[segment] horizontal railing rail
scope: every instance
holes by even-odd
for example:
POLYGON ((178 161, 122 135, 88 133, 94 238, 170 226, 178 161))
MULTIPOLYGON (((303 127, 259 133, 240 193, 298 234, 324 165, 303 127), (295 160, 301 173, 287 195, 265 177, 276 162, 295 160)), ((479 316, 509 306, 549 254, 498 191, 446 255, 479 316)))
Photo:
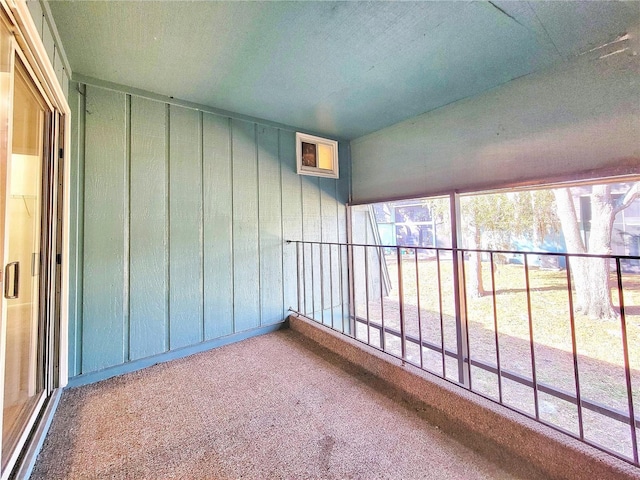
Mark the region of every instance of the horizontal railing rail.
POLYGON ((534 255, 548 256, 605 259, 640 260, 640 256, 628 255, 602 254, 561 252, 538 250, 516 250, 482 249, 460 248, 407 245, 380 245, 357 243, 325 242, 316 241, 284 240, 288 244, 297 244, 335 246, 352 247, 365 247, 375 249, 397 249, 427 251, 479 253, 494 254, 519 255, 534 255))
MULTIPOLYGON (((595 412, 625 423, 629 423, 630 419, 629 415, 618 409, 611 408, 601 403, 583 398, 581 398, 583 407, 595 412)), ((577 399, 576 395, 570 392, 539 381, 538 386, 539 391, 553 396, 573 404, 577 406, 577 399)), ((503 377, 528 387, 533 387, 533 382, 526 377, 517 373, 506 370, 503 367, 500 372, 503 377)), ((477 360, 471 359, 471 365, 482 369, 491 373, 498 374, 498 369, 488 363, 477 360)), ((442 347, 422 339, 421 346, 442 354, 442 347)), ((384 331, 393 336, 400 338, 401 332, 385 326, 384 331)), ((421 341, 416 337, 407 334, 406 341, 419 345, 421 341)), ((453 359, 458 359, 457 353, 449 349, 445 349, 444 354, 453 359)), ((365 326, 366 320, 356 316, 355 321, 365 326)), ((382 330, 381 326, 370 322, 370 326, 378 330, 382 330)), ((635 422, 636 428, 640 428, 640 417, 636 417, 635 422)), ((407 362, 419 367, 420 365, 407 360, 407 362)), ((468 358, 463 360, 467 362, 468 358)))
POLYGON ((469 249, 407 245, 377 245, 354 243, 299 241, 286 241, 296 248, 298 306, 289 306, 292 312, 317 321, 357 340, 498 403, 633 464, 639 466, 637 437, 640 421, 634 411, 640 399, 634 398, 632 378, 640 379, 640 372, 631 369, 624 293, 630 293, 623 277, 623 266, 639 264, 640 256, 512 250, 469 249), (615 277, 611 290, 617 302, 621 351, 611 355, 623 360, 614 367, 624 370, 624 408, 607 398, 589 398, 580 382, 586 381, 581 370, 586 355, 578 351, 574 299, 573 263, 577 259, 609 260, 607 274, 615 277), (570 350, 574 392, 539 378, 536 351, 544 346, 534 336, 534 309, 541 309, 534 298, 538 291, 531 283, 531 259, 537 257, 563 258, 564 264, 554 269, 566 272, 566 304, 562 308, 568 312, 570 350), (501 349, 512 339, 504 340, 497 308, 496 261, 504 262, 504 255, 520 261, 524 276, 522 292, 526 298, 526 306, 521 313, 528 324, 528 347, 519 347, 530 366, 530 372, 521 374, 501 359, 501 349), (493 319, 492 345, 495 362, 477 358, 470 342, 466 265, 474 254, 482 254, 490 265, 492 315, 493 319), (625 447, 605 445, 592 435, 594 414, 604 426, 606 419, 628 426, 628 434, 617 433, 625 447), (577 419, 577 428, 569 428, 562 421, 551 419, 540 411, 546 404, 540 399, 543 395, 564 402, 576 410, 564 416, 577 419), (454 318, 444 312, 443 263, 459 273, 449 280, 459 282, 459 289, 453 289, 454 318), (505 399, 504 380, 532 391, 533 399, 528 411, 512 399, 505 399), (486 394, 487 385, 477 386, 479 370, 497 382, 497 396, 486 394), (422 305, 425 293, 420 290, 438 291, 435 312, 422 305), (435 273, 425 280, 420 271, 422 263, 430 260, 436 263, 435 273), (424 338, 427 323, 438 332, 439 342, 424 338), (391 296, 383 283, 384 275, 396 283, 391 296), (445 345, 445 334, 455 336, 455 347, 445 345), (440 360, 426 359, 427 351, 437 355, 440 360), (389 275, 388 268, 397 268, 397 276, 389 275), (456 323, 448 334, 446 323, 456 323), (585 422, 590 432, 585 435, 585 422))

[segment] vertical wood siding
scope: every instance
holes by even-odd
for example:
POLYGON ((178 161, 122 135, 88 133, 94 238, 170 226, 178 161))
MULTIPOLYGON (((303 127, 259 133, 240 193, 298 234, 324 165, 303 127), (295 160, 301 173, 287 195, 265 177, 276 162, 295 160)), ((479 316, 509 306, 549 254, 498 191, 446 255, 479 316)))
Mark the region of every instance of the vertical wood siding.
POLYGON ((170 129, 169 166, 169 256, 170 260, 169 343, 170 350, 203 341, 202 238, 202 163, 199 113, 194 110, 171 106, 169 120, 170 129))
POLYGON ((258 187, 260 258, 260 295, 261 325, 267 325, 282 321, 283 282, 282 261, 282 222, 281 199, 281 178, 279 154, 279 139, 278 130, 272 127, 258 126, 257 136, 258 154, 258 170, 259 182, 258 187))
POLYGON ((51 18, 47 19, 48 15, 43 8, 39 0, 31 0, 26 3, 39 35, 42 41, 52 66, 65 96, 71 105, 72 100, 69 96, 69 81, 70 73, 65 67, 66 57, 63 62, 63 57, 60 46, 55 40, 49 22, 51 18))
MULTIPOLYGON (((285 320, 289 307, 298 308, 298 294, 295 244, 286 245, 285 240, 346 241, 346 207, 350 186, 347 150, 341 150, 341 177, 338 181, 296 175, 295 132, 258 123, 239 120, 88 85, 72 84, 73 132, 73 209, 80 214, 71 232, 79 242, 76 253, 70 319, 70 377, 80 375, 285 320)), ((321 294, 325 295, 324 309, 330 309, 330 287, 320 290, 320 252, 316 245, 313 263, 315 310, 321 310, 321 294)), ((339 276, 335 273, 334 295, 339 297, 339 276)), ((311 272, 311 249, 306 249, 307 268, 311 272)), ((311 303, 311 276, 307 282, 307 297, 311 303)), ((329 270, 322 273, 328 283, 329 270)), ((323 254, 328 263, 328 249, 323 254)))
MULTIPOLYGON (((319 178, 315 177, 302 177, 302 184, 303 231, 303 240, 311 242, 321 242, 321 200, 319 188, 319 178)), ((306 308, 306 313, 320 313, 320 283, 319 278, 320 272, 319 249, 317 244, 305 245, 305 252, 303 261, 305 274, 303 284, 304 293, 306 308)))
POLYGON ((235 331, 240 331, 256 327, 260 324, 259 298, 260 298, 258 207, 258 180, 256 134, 256 125, 245 121, 232 120, 233 178, 233 245, 234 281, 235 331))
POLYGON ((233 269, 233 239, 232 202, 233 198, 232 179, 230 119, 204 113, 203 118, 203 133, 204 158, 203 171, 204 195, 204 304, 205 337, 207 340, 234 333, 233 286, 234 282, 233 269))
POLYGON ((44 20, 44 16, 42 7, 39 1, 28 1, 27 6, 33 19, 34 23, 41 38, 43 34, 43 23, 47 23, 44 20))
POLYGON ((133 97, 131 101, 131 142, 129 219, 130 223, 129 264, 129 323, 130 359, 134 360, 166 351, 168 307, 166 299, 167 285, 165 272, 167 268, 166 241, 166 221, 168 217, 165 205, 168 190, 166 182, 167 173, 166 152, 166 122, 164 105, 144 99, 133 97))
POLYGON ((86 142, 85 149, 84 239, 83 300, 82 371, 91 371, 124 362, 125 238, 126 187, 125 180, 126 94, 88 86, 86 90, 86 115, 85 136, 92 140, 86 142))
MULTIPOLYGON (((302 239, 302 229, 301 176, 296 174, 295 133, 288 131, 280 131, 279 154, 281 170, 282 231, 285 238, 293 240, 302 239)), ((283 274, 283 315, 286 315, 288 308, 302 309, 302 305, 298 305, 299 301, 297 275, 283 274)), ((296 244, 284 245, 283 252, 283 272, 297 272, 297 262, 301 262, 296 244)))

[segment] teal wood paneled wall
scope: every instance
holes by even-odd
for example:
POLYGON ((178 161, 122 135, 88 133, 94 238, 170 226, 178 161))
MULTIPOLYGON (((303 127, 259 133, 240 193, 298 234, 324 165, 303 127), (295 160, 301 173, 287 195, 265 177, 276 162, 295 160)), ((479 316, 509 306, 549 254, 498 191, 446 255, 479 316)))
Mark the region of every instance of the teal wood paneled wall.
POLYGON ((231 153, 231 119, 204 113, 203 118, 203 140, 204 162, 203 167, 204 201, 204 248, 206 252, 217 252, 217 255, 204 255, 204 314, 205 336, 207 340, 234 333, 233 285, 234 285, 232 230, 233 221, 230 208, 233 200, 233 187, 231 153))
POLYGON ((131 98, 131 129, 130 133, 131 149, 129 184, 129 325, 130 359, 137 359, 163 352, 167 348, 169 307, 166 297, 168 286, 168 231, 166 227, 168 222, 168 167, 165 154, 167 146, 166 132, 168 116, 164 105, 141 98, 131 98))
POLYGON ((86 119, 84 129, 86 137, 93 140, 85 143, 84 238, 84 262, 83 288, 84 298, 92 300, 83 302, 82 371, 91 371, 125 362, 125 324, 128 320, 127 289, 125 269, 128 264, 126 234, 127 189, 128 154, 127 149, 128 111, 126 94, 90 87, 86 87, 86 119))
POLYGON ((260 319, 259 303, 260 299, 259 254, 259 223, 257 151, 256 138, 256 124, 234 119, 232 123, 233 175, 233 201, 231 206, 233 215, 233 251, 234 273, 234 303, 235 307, 234 322, 235 329, 240 331, 258 326, 260 319))
POLYGON ((33 0, 27 0, 26 3, 39 35, 42 41, 52 66, 65 96, 69 101, 69 80, 71 73, 65 52, 59 40, 53 19, 48 5, 49 1, 33 0))
POLYGON ((202 213, 203 209, 202 194, 202 161, 201 148, 202 144, 199 117, 199 111, 172 106, 169 109, 169 197, 169 309, 170 315, 168 344, 171 349, 187 346, 204 340, 202 272, 203 244, 202 213))
MULTIPOLYGON (((96 86, 72 83, 70 101, 73 113, 72 138, 72 245, 69 347, 70 378, 83 375, 283 321, 290 306, 297 309, 299 296, 296 271, 296 247, 284 240, 346 241, 346 203, 350 193, 349 146, 340 143, 340 180, 302 177, 296 174, 295 131, 248 120, 225 117, 206 110, 166 103, 157 99, 96 86)), ((320 309, 319 252, 305 251, 307 269, 314 265, 315 285, 307 284, 307 295, 320 309)), ((335 250, 334 298, 341 297, 335 250)), ((329 285, 323 292, 331 297, 329 285)), ((328 263, 328 250, 322 254, 328 263)))

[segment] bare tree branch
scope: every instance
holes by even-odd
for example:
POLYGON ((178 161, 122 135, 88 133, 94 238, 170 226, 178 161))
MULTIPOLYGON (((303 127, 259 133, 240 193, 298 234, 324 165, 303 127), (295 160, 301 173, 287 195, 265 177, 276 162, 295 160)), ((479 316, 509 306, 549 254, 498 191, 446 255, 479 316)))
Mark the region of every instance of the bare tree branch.
POLYGON ((640 197, 640 182, 636 182, 627 192, 624 197, 622 201, 618 206, 613 209, 613 216, 615 217, 618 213, 627 208, 628 208, 633 201, 640 197))

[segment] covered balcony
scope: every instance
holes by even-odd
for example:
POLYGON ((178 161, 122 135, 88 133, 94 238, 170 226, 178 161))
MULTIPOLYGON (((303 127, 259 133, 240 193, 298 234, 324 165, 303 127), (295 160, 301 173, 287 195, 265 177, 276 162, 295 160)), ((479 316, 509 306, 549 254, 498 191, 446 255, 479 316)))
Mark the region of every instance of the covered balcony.
MULTIPOLYGON (((47 77, 64 107, 48 148, 56 158, 51 177, 59 189, 59 247, 48 257, 54 300, 41 298, 50 315, 40 347, 47 393, 11 446, 3 440, 2 478, 169 478, 640 479, 638 441, 640 430, 640 304, 636 223, 625 216, 624 250, 556 251, 466 243, 462 231, 471 224, 461 212, 465 195, 618 182, 630 186, 626 195, 615 193, 616 207, 637 202, 640 172, 640 2, 146 2, 2 1, 16 55, 12 61, 34 77, 47 77), (409 216, 386 219, 394 240, 388 242, 372 205, 412 199, 417 206, 445 198, 448 243, 439 245, 434 209, 411 241, 409 216), (603 269, 612 318, 596 321, 578 313, 576 285, 595 264, 603 269), (471 279, 483 277, 486 289, 481 299, 472 299, 471 279), (484 264, 484 277, 471 275, 473 260, 484 264)), ((581 235, 596 243, 587 194, 577 197, 581 235)), ((5 385, 5 426, 10 406, 5 385)))

